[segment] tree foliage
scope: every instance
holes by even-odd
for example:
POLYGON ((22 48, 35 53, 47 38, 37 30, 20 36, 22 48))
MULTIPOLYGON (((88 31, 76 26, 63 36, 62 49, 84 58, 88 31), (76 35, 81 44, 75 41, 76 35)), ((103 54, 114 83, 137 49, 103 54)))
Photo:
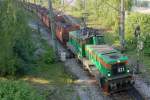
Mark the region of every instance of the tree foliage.
POLYGON ((0 74, 3 75, 7 75, 9 74, 14 75, 20 70, 23 65, 23 63, 25 64, 27 60, 31 57, 32 51, 33 46, 31 40, 30 32, 29 28, 27 24, 27 20, 23 10, 17 0, 2 0, 0 4, 0 24, 0 44, 1 42, 0 49, 0 74))
MULTIPOLYGON (((26 2, 34 3, 35 4, 43 6, 47 8, 49 7, 48 2, 49 4, 48 0, 27 0, 26 2)), ((51 0, 52 4, 53 2, 53 7, 57 9, 61 8, 61 0, 51 0)))
MULTIPOLYGON (((118 30, 119 16, 120 4, 120 0, 89 0, 86 3, 86 7, 88 15, 89 13, 88 19, 89 17, 89 22, 92 22, 94 24, 101 24, 101 27, 107 27, 108 29, 112 29, 114 31, 118 30)), ((73 10, 75 11, 72 11, 72 13, 75 12, 80 12, 80 14, 78 15, 82 16, 82 14, 84 11, 84 5, 83 0, 76 0, 76 5, 73 7, 77 8, 73 10)), ((130 0, 125 0, 126 4, 126 9, 129 10, 130 10, 130 9, 132 5, 132 1, 130 0)))
POLYGON ((30 85, 20 81, 15 81, 1 80, 0 83, 0 100, 45 100, 45 98, 39 94, 34 89, 29 86, 30 85))
POLYGON ((126 30, 125 28, 126 32, 126 39, 129 44, 130 44, 134 42, 134 35, 135 27, 136 25, 140 25, 141 31, 141 36, 143 39, 144 43, 145 53, 146 53, 150 54, 150 47, 149 49, 150 45, 150 26, 149 28, 150 24, 150 16, 148 14, 132 13, 130 14, 129 14, 126 20, 126 30))
POLYGON ((134 35, 133 34, 135 30, 135 27, 136 25, 140 25, 141 31, 141 35, 148 35, 150 31, 150 26, 149 28, 150 22, 150 16, 146 14, 135 13, 131 13, 127 16, 126 23, 126 33, 127 33, 126 37, 127 39, 132 38, 133 38, 134 35))

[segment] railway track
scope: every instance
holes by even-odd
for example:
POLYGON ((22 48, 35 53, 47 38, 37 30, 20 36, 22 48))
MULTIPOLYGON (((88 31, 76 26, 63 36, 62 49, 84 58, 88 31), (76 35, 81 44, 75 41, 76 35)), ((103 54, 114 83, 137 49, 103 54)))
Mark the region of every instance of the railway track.
POLYGON ((133 87, 132 89, 120 92, 121 93, 116 93, 110 96, 111 99, 114 100, 145 100, 142 95, 138 92, 136 88, 133 87))
POLYGON ((134 96, 135 100, 144 100, 144 98, 143 97, 135 87, 133 87, 133 89, 128 91, 129 95, 134 96))
MULTIPOLYGON (((109 96, 108 97, 109 100, 145 100, 143 97, 135 87, 133 86, 130 90, 120 91, 122 92, 115 93, 109 96)), ((92 74, 87 71, 87 74, 90 78, 91 79, 93 80, 92 84, 95 85, 97 85, 98 88, 99 86, 98 82, 96 82, 97 80, 95 79, 97 78, 92 75, 90 75, 92 74)), ((80 62, 80 66, 83 67, 81 63, 80 62)), ((101 92, 101 89, 100 90, 101 92)))

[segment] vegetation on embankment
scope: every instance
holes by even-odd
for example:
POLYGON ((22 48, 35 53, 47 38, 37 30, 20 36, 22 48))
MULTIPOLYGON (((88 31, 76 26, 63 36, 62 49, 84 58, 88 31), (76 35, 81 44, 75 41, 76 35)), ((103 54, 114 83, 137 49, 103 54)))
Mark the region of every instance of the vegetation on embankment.
POLYGON ((3 100, 49 100, 55 98, 58 100, 64 99, 65 96, 70 94, 71 93, 73 89, 72 88, 68 86, 68 88, 62 88, 66 85, 72 82, 72 77, 65 72, 64 68, 63 63, 59 62, 59 63, 55 61, 55 55, 51 47, 50 47, 47 42, 49 41, 43 40, 43 39, 39 33, 35 30, 30 28, 28 24, 30 18, 31 19, 36 19, 36 17, 24 10, 21 6, 22 6, 18 0, 2 0, 4 1, 0 1, 0 30, 1 28, 0 35, 0 43, 1 41, 0 50, 0 76, 3 78, 0 78, 0 99, 3 100))
POLYGON ((46 99, 42 96, 28 84, 22 81, 14 81, 1 79, 0 82, 0 100, 43 100, 46 99))
MULTIPOLYGON (((150 74, 149 76, 150 72, 150 56, 144 55, 142 54, 140 57, 140 63, 139 61, 140 65, 139 69, 140 67, 140 72, 141 72, 140 76, 142 76, 144 80, 150 82, 150 74)), ((129 50, 125 52, 130 59, 131 64, 130 62, 131 66, 132 68, 133 66, 134 71, 137 63, 137 53, 136 55, 137 51, 135 50, 129 50)))
POLYGON ((150 16, 147 14, 133 13, 129 13, 129 14, 126 19, 126 29, 125 29, 127 45, 130 49, 135 49, 136 47, 135 43, 136 45, 134 33, 135 31, 135 27, 137 24, 140 25, 141 30, 140 39, 141 37, 140 41, 141 39, 144 43, 144 53, 149 56, 150 56, 150 26, 149 28, 150 24, 150 16))
POLYGON ((0 35, 0 44, 1 42, 0 49, 0 75, 3 76, 11 75, 15 75, 18 73, 22 73, 25 66, 32 61, 31 60, 35 47, 34 49, 34 45, 31 39, 31 31, 27 23, 27 17, 24 11, 20 6, 19 2, 16 0, 4 0, 6 1, 1 1, 0 10, 0 30, 1 28, 0 35))

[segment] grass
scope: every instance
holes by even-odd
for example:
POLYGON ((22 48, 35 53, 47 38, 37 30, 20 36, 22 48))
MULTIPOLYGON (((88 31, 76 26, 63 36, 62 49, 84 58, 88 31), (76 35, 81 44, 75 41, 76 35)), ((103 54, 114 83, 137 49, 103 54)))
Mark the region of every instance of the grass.
POLYGON ((45 64, 41 63, 34 65, 28 67, 28 70, 26 74, 22 77, 20 77, 17 79, 16 80, 7 79, 3 77, 0 78, 1 81, 6 80, 10 81, 11 80, 12 83, 16 81, 20 81, 25 84, 27 84, 35 90, 42 96, 46 98, 46 100, 71 100, 71 99, 75 92, 73 87, 71 83, 73 82, 71 75, 67 74, 65 71, 63 63, 59 62, 60 63, 49 64, 45 64))
MULTIPOLYGON (((150 80, 150 56, 144 55, 144 54, 140 56, 141 61, 140 59, 140 61, 142 65, 140 69, 140 70, 142 74, 140 75, 144 76, 145 79, 146 77, 149 82, 150 80)), ((136 59, 137 59, 136 52, 135 50, 134 50, 129 50, 131 51, 127 51, 126 53, 131 61, 131 59, 134 60, 133 62, 135 63, 136 59)))
MULTIPOLYGON (((71 83, 72 83, 73 79, 71 74, 66 73, 65 68, 63 63, 59 62, 54 62, 46 63, 45 61, 49 60, 49 57, 52 56, 52 55, 49 56, 49 54, 54 53, 49 51, 50 50, 53 48, 50 48, 48 44, 46 43, 47 41, 46 40, 42 40, 42 36, 38 36, 41 35, 37 33, 36 30, 32 32, 37 36, 33 38, 33 41, 38 45, 37 48, 38 49, 44 49, 45 52, 46 50, 45 56, 44 54, 40 54, 43 55, 40 60, 36 58, 30 58, 34 60, 35 61, 31 64, 27 64, 29 65, 25 67, 25 74, 26 75, 11 79, 7 79, 4 77, 0 78, 0 81, 5 80, 11 80, 11 82, 20 81, 26 84, 26 83, 30 85, 29 86, 33 87, 33 89, 37 90, 39 94, 47 98, 45 99, 48 100, 71 100, 74 93, 75 92, 71 83), (46 56, 47 54, 48 56, 46 56), (48 52, 50 53, 47 53, 48 52)), ((27 16, 32 19, 28 19, 31 21, 37 21, 37 17, 36 17, 30 13, 27 12, 27 16)))
POLYGON ((38 90, 40 94, 46 96, 47 100, 51 99, 62 100, 60 99, 68 100, 70 99, 74 92, 74 90, 71 83, 73 82, 71 75, 68 75, 65 71, 63 64, 64 63, 56 63, 52 64, 44 64, 32 65, 29 70, 27 74, 19 80, 23 80, 30 84, 38 90), (57 90, 57 93, 53 93, 56 92, 57 90))
POLYGON ((27 83, 23 81, 17 80, 16 80, 0 79, 1 80, 0 83, 0 87, 1 85, 0 90, 0 100, 23 100, 21 99, 26 100, 30 100, 28 99, 33 100, 45 100, 45 97, 41 95, 32 87, 27 83))
MULTIPOLYGON (((150 63, 149 59, 150 61, 150 56, 149 56, 142 54, 140 57, 140 58, 142 61, 145 67, 149 67, 150 69, 150 63)), ((136 51, 135 50, 131 50, 126 52, 130 59, 131 58, 132 58, 136 60, 135 58, 137 58, 136 55, 136 51)))
POLYGON ((65 71, 63 63, 57 63, 52 64, 42 64, 34 65, 31 67, 30 68, 29 73, 28 71, 27 75, 24 76, 24 79, 26 79, 26 77, 31 77, 33 80, 38 82, 39 80, 39 83, 47 83, 53 85, 53 84, 55 85, 59 84, 58 85, 66 84, 67 83, 71 83, 72 81, 72 77, 69 75, 65 73, 65 71))

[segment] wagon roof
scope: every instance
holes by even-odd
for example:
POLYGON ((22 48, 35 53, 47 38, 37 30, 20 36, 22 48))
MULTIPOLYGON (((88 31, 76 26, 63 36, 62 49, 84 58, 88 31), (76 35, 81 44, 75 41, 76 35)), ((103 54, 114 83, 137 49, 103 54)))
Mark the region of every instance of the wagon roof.
POLYGON ((108 45, 88 45, 86 48, 92 51, 105 61, 105 62, 110 63, 114 63, 120 61, 118 62, 123 62, 129 59, 128 58, 128 57, 120 53, 120 52, 108 45))

